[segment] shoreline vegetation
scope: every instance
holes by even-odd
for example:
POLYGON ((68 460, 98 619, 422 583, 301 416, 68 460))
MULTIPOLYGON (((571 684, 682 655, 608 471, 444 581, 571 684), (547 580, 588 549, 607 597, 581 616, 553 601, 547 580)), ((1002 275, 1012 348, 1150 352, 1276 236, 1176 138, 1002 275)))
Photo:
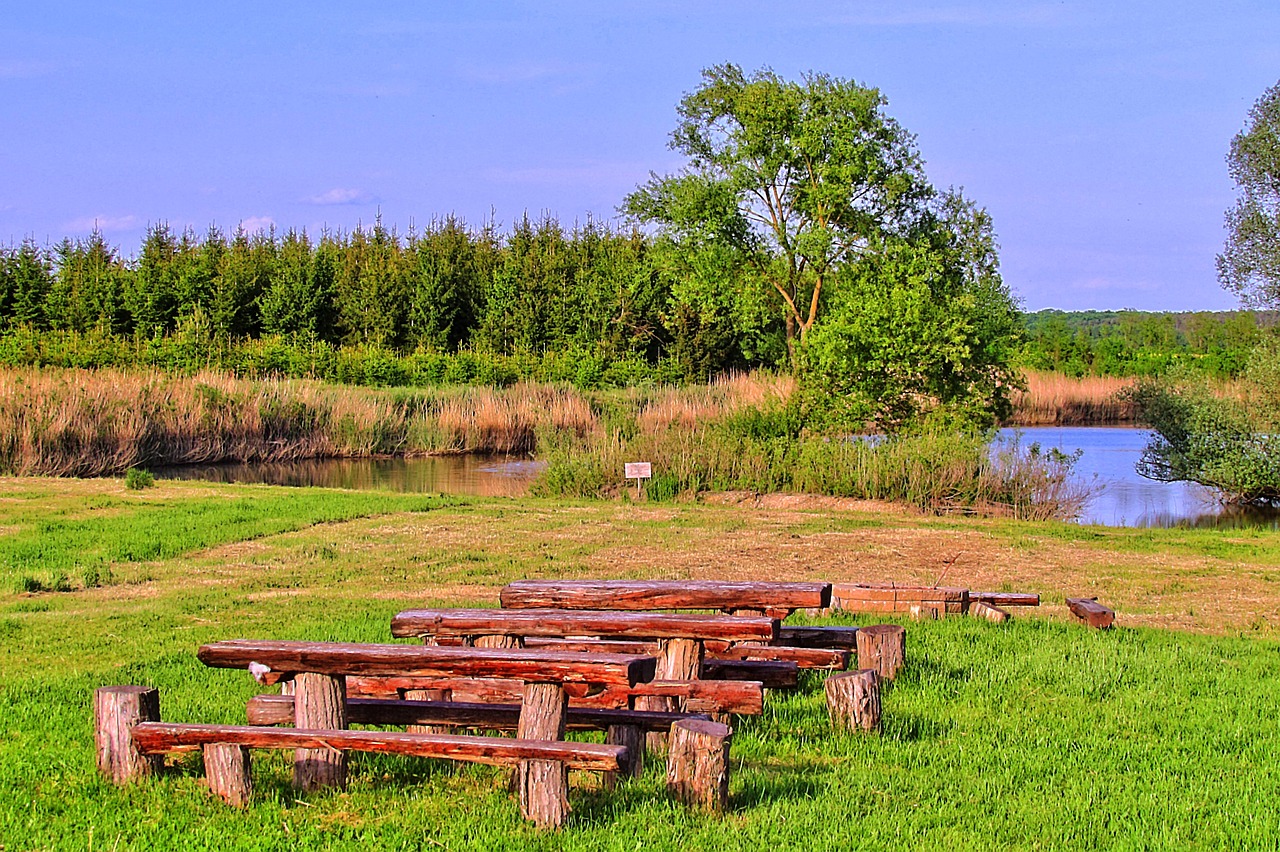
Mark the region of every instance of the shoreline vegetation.
MULTIPOLYGON (((983 433, 928 426, 894 438, 839 441, 799 433, 785 405, 792 391, 792 378, 764 372, 728 376, 705 385, 582 391, 565 384, 517 383, 509 387, 400 388, 378 389, 292 379, 245 380, 212 371, 183 376, 154 370, 0 368, 0 474, 92 477, 121 474, 132 468, 223 462, 281 462, 307 459, 469 453, 533 454, 549 462, 535 489, 540 495, 617 496, 622 460, 650 458, 658 475, 646 484, 647 498, 665 500, 712 491, 795 492, 902 502, 936 512, 975 512, 1027 518, 1070 517, 1087 495, 1069 481, 1071 458, 1019 446, 992 459, 983 433)), ((1043 417, 1055 400, 1074 400, 1072 411, 1112 412, 1101 399, 1091 408, 1057 383, 1029 383, 1029 400, 1043 384, 1058 394, 1034 409, 1043 417)))

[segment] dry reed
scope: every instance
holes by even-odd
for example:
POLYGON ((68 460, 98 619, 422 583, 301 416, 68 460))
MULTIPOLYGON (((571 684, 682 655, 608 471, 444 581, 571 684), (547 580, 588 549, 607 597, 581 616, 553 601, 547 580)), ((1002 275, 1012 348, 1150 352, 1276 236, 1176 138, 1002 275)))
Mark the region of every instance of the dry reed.
POLYGON ((1054 425, 1091 425, 1131 423, 1135 421, 1136 412, 1132 402, 1121 393, 1133 386, 1133 378, 1091 376, 1079 378, 1065 376, 1061 374, 1030 371, 1027 375, 1027 390, 1015 394, 1013 399, 1015 410, 1009 422, 1019 426, 1054 425))

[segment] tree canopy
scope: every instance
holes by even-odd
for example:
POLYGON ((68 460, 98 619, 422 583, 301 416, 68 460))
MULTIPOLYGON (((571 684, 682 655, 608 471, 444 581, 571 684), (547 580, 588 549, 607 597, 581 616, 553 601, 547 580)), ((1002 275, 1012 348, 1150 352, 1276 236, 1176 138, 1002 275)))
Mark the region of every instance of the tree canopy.
POLYGON ((800 82, 788 82, 766 68, 747 76, 737 65, 725 64, 704 70, 702 85, 682 98, 670 145, 689 159, 685 168, 676 175, 654 176, 626 199, 622 210, 640 222, 658 225, 664 236, 693 253, 715 244, 733 252, 774 295, 782 308, 790 350, 808 335, 823 308, 825 290, 834 272, 884 235, 907 230, 930 193, 912 137, 882 111, 886 101, 876 89, 821 74, 807 73, 800 82))
POLYGON ((1227 240, 1223 252, 1217 259, 1219 280, 1224 287, 1234 292, 1251 306, 1280 308, 1280 81, 1264 93, 1249 112, 1247 127, 1233 138, 1227 160, 1231 176, 1236 184, 1239 195, 1236 204, 1226 215, 1227 240))

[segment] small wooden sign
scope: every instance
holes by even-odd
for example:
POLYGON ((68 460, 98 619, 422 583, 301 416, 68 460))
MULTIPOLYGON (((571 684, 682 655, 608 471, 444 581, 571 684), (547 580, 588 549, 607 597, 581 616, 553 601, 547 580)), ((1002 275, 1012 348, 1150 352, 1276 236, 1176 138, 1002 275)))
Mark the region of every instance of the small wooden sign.
POLYGON ((626 479, 643 479, 652 478, 652 466, 650 462, 630 462, 624 464, 624 474, 626 479))

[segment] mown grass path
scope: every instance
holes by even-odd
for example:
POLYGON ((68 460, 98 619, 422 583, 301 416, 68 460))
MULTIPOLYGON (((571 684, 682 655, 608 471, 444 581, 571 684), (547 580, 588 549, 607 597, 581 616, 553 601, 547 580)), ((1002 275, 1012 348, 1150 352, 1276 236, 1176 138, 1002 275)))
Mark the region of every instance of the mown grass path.
POLYGON ((1280 845, 1280 648, 1275 637, 1280 538, 1273 533, 1102 530, 1055 525, 925 518, 891 510, 822 503, 716 506, 477 500, 186 484, 127 493, 118 481, 0 480, 0 845, 5 849, 288 849, 337 848, 423 849, 1274 848, 1280 845), (191 759, 167 776, 121 791, 98 779, 93 767, 90 691, 108 682, 158 685, 165 718, 177 721, 243 721, 243 702, 258 689, 243 673, 204 669, 193 656, 199 642, 236 636, 387 641, 390 614, 413 604, 495 604, 498 585, 519 576, 700 577, 773 576, 932 581, 944 570, 944 582, 1043 593, 1096 593, 1119 610, 1122 629, 1102 634, 1068 624, 1060 606, 1047 606, 1001 626, 963 619, 909 625, 909 668, 885 699, 885 730, 874 738, 831 735, 817 677, 795 692, 770 694, 765 717, 741 720, 735 737, 731 814, 720 820, 693 814, 665 801, 658 769, 613 793, 599 791, 590 778, 575 779, 572 824, 557 835, 540 835, 521 822, 501 771, 361 755, 348 793, 298 797, 290 790, 286 756, 255 755, 258 801, 248 812, 233 812, 208 796, 191 759), (49 585, 61 572, 72 592, 19 593, 23 577, 49 585), (111 583, 80 589, 92 569, 111 583))

